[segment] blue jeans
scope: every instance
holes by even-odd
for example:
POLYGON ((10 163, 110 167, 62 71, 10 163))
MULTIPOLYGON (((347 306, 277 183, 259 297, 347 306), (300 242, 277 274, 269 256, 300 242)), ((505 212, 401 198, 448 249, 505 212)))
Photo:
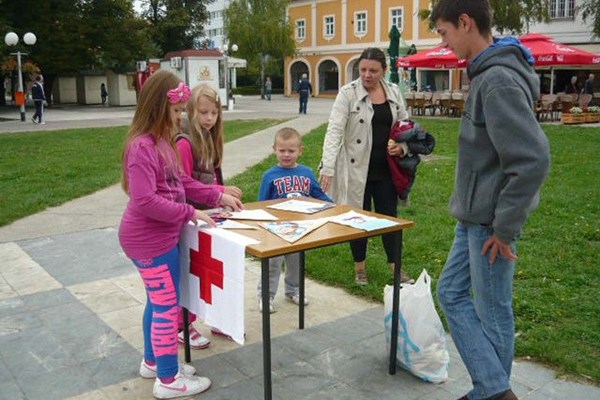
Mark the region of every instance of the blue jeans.
POLYGON ((307 111, 308 95, 300 94, 299 99, 299 113, 307 114, 307 111))
POLYGON ((438 299, 447 319, 453 340, 472 379, 473 389, 467 394, 470 400, 484 399, 508 390, 514 351, 514 324, 512 304, 512 293, 515 262, 510 261, 499 255, 494 264, 489 264, 488 255, 480 255, 484 242, 492 236, 493 230, 487 227, 462 223, 458 223, 455 230, 455 239, 438 284, 438 299))

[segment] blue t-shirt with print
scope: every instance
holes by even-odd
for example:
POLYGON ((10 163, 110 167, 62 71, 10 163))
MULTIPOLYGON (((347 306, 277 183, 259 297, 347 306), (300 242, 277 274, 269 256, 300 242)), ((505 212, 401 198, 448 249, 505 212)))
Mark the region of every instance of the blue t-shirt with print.
POLYGON ((278 165, 271 168, 264 173, 262 179, 259 192, 259 201, 278 199, 299 196, 309 197, 331 202, 333 202, 322 190, 311 169, 301 164, 297 164, 295 168, 284 168, 278 165))

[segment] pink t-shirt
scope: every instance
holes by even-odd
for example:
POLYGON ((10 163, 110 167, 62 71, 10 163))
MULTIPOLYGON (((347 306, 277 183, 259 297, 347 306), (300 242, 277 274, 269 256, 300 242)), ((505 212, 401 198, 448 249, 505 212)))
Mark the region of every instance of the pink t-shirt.
POLYGON ((206 185, 191 178, 180 171, 174 150, 169 144, 161 140, 156 143, 153 135, 147 134, 134 139, 128 146, 124 159, 129 187, 129 201, 124 212, 119 229, 119 239, 126 256, 135 259, 145 259, 160 256, 173 248, 177 245, 183 224, 192 219, 194 215, 194 207, 185 203, 186 197, 205 204, 216 206, 222 194, 214 185, 206 185))

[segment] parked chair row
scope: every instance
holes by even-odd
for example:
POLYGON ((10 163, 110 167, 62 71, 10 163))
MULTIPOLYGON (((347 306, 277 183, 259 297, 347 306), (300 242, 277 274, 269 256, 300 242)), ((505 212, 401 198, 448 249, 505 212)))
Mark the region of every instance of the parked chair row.
POLYGON ((440 109, 440 115, 445 116, 461 116, 466 98, 466 96, 462 91, 457 91, 452 93, 448 92, 410 92, 405 95, 405 97, 407 104, 407 111, 411 111, 413 115, 426 115, 427 110, 429 110, 429 114, 433 116, 436 115, 436 111, 440 109))

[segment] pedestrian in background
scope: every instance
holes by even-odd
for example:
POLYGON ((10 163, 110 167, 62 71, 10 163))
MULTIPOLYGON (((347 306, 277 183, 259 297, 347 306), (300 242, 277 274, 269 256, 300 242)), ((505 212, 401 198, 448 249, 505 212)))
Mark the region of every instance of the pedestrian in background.
POLYGON ((102 106, 103 104, 103 107, 106 103, 107 98, 108 94, 106 87, 106 86, 103 82, 100 89, 101 93, 102 106))
POLYGON ((45 124, 43 117, 44 107, 47 103, 44 91, 44 81, 42 75, 37 75, 32 87, 32 95, 34 102, 36 111, 32 117, 32 122, 35 124, 45 124))
POLYGON ((268 77, 266 78, 265 87, 265 94, 268 101, 272 100, 271 99, 272 89, 272 82, 270 77, 268 77))
POLYGON ((458 400, 517 400, 511 388, 510 379, 514 353, 513 279, 515 272, 516 244, 529 213, 538 206, 540 189, 549 171, 549 143, 535 116, 532 106, 539 97, 539 78, 533 68, 534 60, 529 50, 514 37, 494 38, 492 34, 492 10, 488 0, 440 0, 435 4, 430 17, 442 39, 443 46, 452 50, 458 58, 468 60, 467 72, 470 83, 470 94, 460 125, 454 190, 450 200, 450 213, 457 219, 454 241, 438 283, 438 299, 447 319, 451 335, 472 380, 473 388, 458 400))
POLYGON ((307 114, 307 109, 308 98, 312 93, 312 86, 310 82, 307 78, 307 74, 303 73, 298 85, 297 91, 299 94, 299 114, 307 114))

